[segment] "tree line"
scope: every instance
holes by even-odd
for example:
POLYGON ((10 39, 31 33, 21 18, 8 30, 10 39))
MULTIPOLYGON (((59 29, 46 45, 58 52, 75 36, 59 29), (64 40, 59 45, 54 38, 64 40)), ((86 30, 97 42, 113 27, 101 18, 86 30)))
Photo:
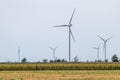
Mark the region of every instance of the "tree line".
MULTIPOLYGON (((51 62, 49 63, 56 62, 66 62, 68 61, 64 59, 60 59, 50 60, 48 61, 48 59, 43 59, 43 61, 41 62, 47 63, 45 62, 51 62)), ((111 59, 112 62, 120 62, 120 59, 119 58, 116 54, 112 56, 111 59)), ((72 62, 80 62, 78 56, 76 56, 74 57, 72 62)), ((21 63, 26 63, 27 62, 27 58, 24 57, 21 61, 21 63)), ((104 62, 102 60, 98 60, 100 61, 95 60, 94 62, 104 62)), ((86 62, 91 62, 87 60, 86 62)), ((108 60, 104 61, 107 62, 108 62, 108 60)), ((38 62, 40 62, 39 60, 38 62)), ((93 61, 92 60, 92 62, 93 62, 93 61)))

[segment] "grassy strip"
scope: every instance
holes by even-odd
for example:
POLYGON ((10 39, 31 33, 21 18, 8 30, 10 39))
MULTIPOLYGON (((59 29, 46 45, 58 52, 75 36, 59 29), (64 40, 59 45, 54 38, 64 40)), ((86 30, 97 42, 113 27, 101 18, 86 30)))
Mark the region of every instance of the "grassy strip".
POLYGON ((21 64, 23 63, 19 64, 18 63, 16 64, 0 64, 0 71, 7 71, 22 70, 27 70, 25 71, 30 70, 120 70, 120 64, 118 63, 27 63, 21 64))

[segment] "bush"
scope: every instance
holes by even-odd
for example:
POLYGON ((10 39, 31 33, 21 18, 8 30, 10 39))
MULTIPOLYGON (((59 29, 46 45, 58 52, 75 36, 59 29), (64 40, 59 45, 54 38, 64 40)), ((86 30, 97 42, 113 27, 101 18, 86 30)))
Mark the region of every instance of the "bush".
POLYGON ((28 59, 24 58, 20 61, 23 63, 27 62, 27 60, 28 59))
POLYGON ((117 55, 113 55, 112 58, 113 63, 114 62, 118 62, 118 58, 117 55))

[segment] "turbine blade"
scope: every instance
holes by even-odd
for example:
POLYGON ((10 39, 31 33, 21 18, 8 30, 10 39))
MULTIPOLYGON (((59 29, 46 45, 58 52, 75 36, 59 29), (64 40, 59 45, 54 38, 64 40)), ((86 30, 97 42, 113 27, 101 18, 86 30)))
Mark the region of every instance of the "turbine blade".
POLYGON ((55 50, 59 47, 51 48, 53 47, 49 47, 50 49, 55 50))
POLYGON ((100 48, 101 44, 99 44, 98 48, 100 48))
POLYGON ((75 43, 75 39, 71 30, 70 28, 70 33, 72 37, 72 38, 74 41, 75 43))
POLYGON ((52 46, 51 48, 50 46, 49 48, 53 50, 52 46))
POLYGON ((57 26, 52 26, 55 27, 68 27, 68 25, 59 25, 57 26))
POLYGON ((112 38, 113 37, 111 37, 107 39, 106 42, 112 38))
POLYGON ((93 47, 93 49, 98 49, 95 47, 93 47))
POLYGON ((75 13, 76 8, 74 8, 74 10, 70 19, 69 24, 70 25, 72 21, 74 13, 75 13))
POLYGON ((55 47, 56 50, 58 47, 55 47))
POLYGON ((97 35, 101 40, 105 41, 101 36, 97 35))
POLYGON ((103 46, 103 51, 105 51, 105 44, 106 46, 105 42, 103 46))

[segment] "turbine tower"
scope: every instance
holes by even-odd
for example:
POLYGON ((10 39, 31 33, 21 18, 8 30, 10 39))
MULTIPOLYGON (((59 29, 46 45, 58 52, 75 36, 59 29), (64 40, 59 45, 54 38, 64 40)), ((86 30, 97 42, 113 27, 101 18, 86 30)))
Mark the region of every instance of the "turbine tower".
POLYGON ((74 7, 74 10, 71 17, 69 22, 68 25, 64 25, 52 26, 55 27, 68 27, 69 31, 68 34, 69 32, 69 63, 71 60, 71 36, 72 38, 75 42, 75 38, 74 37, 71 29, 72 25, 71 23, 73 18, 74 13, 76 9, 74 7))
POLYGON ((18 62, 20 62, 20 45, 18 48, 18 62))
POLYGON ((53 58, 55 62, 55 52, 57 48, 58 47, 54 48, 50 47, 51 50, 53 50, 53 58))
POLYGON ((97 59, 99 62, 99 53, 100 45, 97 47, 92 48, 97 50, 97 59))
POLYGON ((106 40, 102 38, 102 37, 98 35, 99 38, 104 42, 103 47, 103 48, 105 55, 105 63, 106 61, 106 52, 107 54, 106 47, 106 43, 113 37, 110 37, 107 39, 106 40))

